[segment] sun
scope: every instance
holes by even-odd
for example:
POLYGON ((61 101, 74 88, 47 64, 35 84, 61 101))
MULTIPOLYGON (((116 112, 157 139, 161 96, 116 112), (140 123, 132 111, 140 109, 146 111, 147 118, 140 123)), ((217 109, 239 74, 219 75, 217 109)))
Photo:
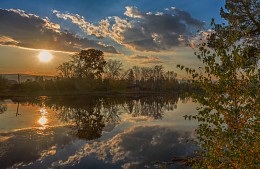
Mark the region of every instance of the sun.
POLYGON ((44 116, 42 116, 38 121, 39 124, 41 125, 45 125, 47 122, 47 118, 44 116))
POLYGON ((38 57, 41 63, 42 62, 50 62, 53 58, 53 54, 52 56, 51 52, 47 51, 43 50, 45 51, 41 51, 38 56, 38 57))

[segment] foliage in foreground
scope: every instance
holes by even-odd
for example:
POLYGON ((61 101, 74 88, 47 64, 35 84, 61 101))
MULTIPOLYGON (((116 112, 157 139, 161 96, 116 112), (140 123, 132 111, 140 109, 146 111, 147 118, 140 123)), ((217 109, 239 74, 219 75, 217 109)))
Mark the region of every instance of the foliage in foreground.
MULTIPOLYGON (((197 152, 199 157, 193 160, 193 168, 234 168, 238 169, 249 168, 260 168, 260 91, 259 44, 260 27, 259 16, 260 7, 259 6, 259 1, 253 0, 226 0, 226 12, 221 8, 221 15, 229 22, 228 26, 213 23, 214 31, 207 37, 207 41, 200 44, 196 50, 195 55, 206 65, 198 71, 189 68, 185 68, 187 72, 193 79, 193 83, 205 91, 205 95, 193 95, 194 100, 200 103, 201 107, 198 108, 198 114, 191 116, 184 116, 186 118, 199 120, 199 125, 196 130, 197 138, 195 141, 202 149, 197 152)), ((182 69, 185 67, 178 65, 182 69)))

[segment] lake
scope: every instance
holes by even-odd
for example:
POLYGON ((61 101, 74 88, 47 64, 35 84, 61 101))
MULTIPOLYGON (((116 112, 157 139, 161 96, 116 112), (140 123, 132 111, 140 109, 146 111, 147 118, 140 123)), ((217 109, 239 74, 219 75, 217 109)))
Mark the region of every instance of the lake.
MULTIPOLYGON (((188 157, 193 155, 194 146, 186 141, 190 139, 194 138, 194 131, 197 125, 195 121, 184 120, 183 116, 196 113, 197 104, 194 103, 188 98, 173 95, 171 96, 127 96, 115 97, 74 96, 52 97, 42 96, 34 98, 22 98, 4 99, 0 100, 0 168, 98 168, 126 169, 139 168, 160 168, 162 163, 171 161, 172 157, 188 157)), ((176 164, 168 165, 167 168, 189 168, 177 162, 176 164)))

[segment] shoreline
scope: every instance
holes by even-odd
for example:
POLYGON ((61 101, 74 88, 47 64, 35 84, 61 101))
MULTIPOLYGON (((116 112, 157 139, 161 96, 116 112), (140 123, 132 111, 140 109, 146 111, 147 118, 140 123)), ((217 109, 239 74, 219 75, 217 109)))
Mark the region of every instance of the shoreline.
POLYGON ((14 92, 6 93, 2 93, 0 94, 0 98, 4 98, 23 97, 31 97, 48 96, 52 97, 67 96, 97 96, 95 97, 102 96, 135 96, 137 95, 142 96, 161 95, 181 94, 183 94, 188 93, 184 91, 97 91, 81 92, 73 91, 69 91, 67 92, 45 92, 29 93, 25 92, 13 93, 14 92))

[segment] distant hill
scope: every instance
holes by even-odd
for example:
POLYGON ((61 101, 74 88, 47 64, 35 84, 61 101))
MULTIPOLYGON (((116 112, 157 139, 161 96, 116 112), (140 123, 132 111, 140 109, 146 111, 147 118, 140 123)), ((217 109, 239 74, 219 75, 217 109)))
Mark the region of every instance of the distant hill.
MULTIPOLYGON (((37 76, 40 76, 38 75, 22 74, 20 74, 20 82, 24 82, 28 80, 33 81, 34 81, 37 76)), ((9 80, 18 82, 18 74, 0 74, 0 76, 1 76, 9 80)), ((54 79, 55 76, 43 76, 43 78, 47 80, 54 79)))

